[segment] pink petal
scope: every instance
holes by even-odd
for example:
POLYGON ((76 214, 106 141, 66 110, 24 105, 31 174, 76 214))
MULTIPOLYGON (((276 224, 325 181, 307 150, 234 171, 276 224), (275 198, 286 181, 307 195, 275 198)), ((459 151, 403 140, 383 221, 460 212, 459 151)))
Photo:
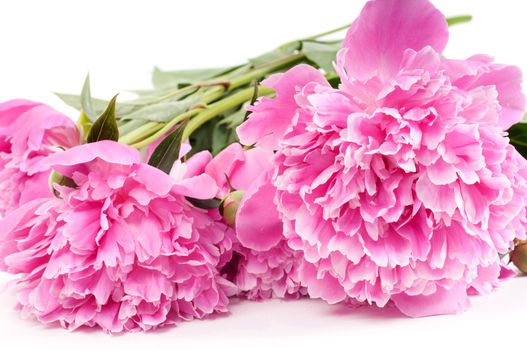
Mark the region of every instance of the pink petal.
POLYGON ((367 3, 357 20, 353 23, 344 40, 343 47, 346 52, 344 56, 338 55, 345 59, 337 63, 344 66, 349 77, 359 79, 367 79, 378 73, 385 79, 389 77, 398 70, 405 50, 410 49, 417 51, 429 45, 437 51, 442 52, 448 40, 448 27, 444 16, 428 0, 375 0, 367 3))
POLYGON ((202 174, 191 178, 187 178, 177 182, 173 188, 174 192, 181 195, 190 197, 198 199, 209 199, 213 198, 216 194, 218 188, 215 182, 208 174, 202 174))
POLYGON ((310 66, 304 64, 300 64, 284 73, 276 74, 265 80, 262 85, 275 89, 276 93, 276 97, 272 99, 263 97, 254 107, 250 108, 252 112, 248 120, 237 128, 237 132, 242 144, 249 145, 256 145, 269 149, 276 149, 278 142, 290 125, 295 114, 297 107, 294 96, 308 83, 313 82, 327 86, 329 85, 321 72, 310 66))
POLYGON ((343 288, 336 278, 327 273, 321 278, 317 275, 317 271, 313 265, 308 263, 304 263, 302 274, 303 283, 307 284, 308 293, 311 298, 321 298, 330 304, 334 304, 342 301, 346 298, 346 294, 343 288))
POLYGON ((67 176, 71 176, 75 169, 74 165, 87 163, 98 158, 110 163, 124 165, 140 164, 141 160, 141 156, 138 150, 126 145, 112 141, 106 140, 77 146, 65 151, 52 154, 40 162, 40 166, 46 169, 50 167, 67 176))
POLYGON ((186 169, 184 176, 185 178, 196 176, 201 174, 204 172, 207 165, 212 160, 212 156, 210 152, 206 151, 202 151, 195 154, 184 162, 186 169))
POLYGON ((5 127, 11 125, 20 115, 33 108, 41 104, 36 102, 20 99, 16 99, 0 103, 0 127, 5 127))
POLYGON ((481 76, 474 82, 474 86, 481 86, 494 85, 498 92, 498 99, 501 107, 499 123, 505 130, 518 122, 523 118, 526 105, 526 100, 523 94, 521 85, 522 81, 522 72, 518 67, 510 66, 493 65, 491 71, 481 76))
POLYGON ((272 151, 263 149, 258 147, 248 150, 244 150, 240 144, 236 143, 230 145, 217 155, 207 166, 205 170, 207 174, 214 178, 220 189, 220 195, 224 196, 229 189, 226 178, 227 175, 233 187, 238 190, 247 190, 260 175, 269 171, 272 166, 272 159, 274 155, 272 151))
POLYGON ((392 300, 402 313, 411 317, 419 317, 436 315, 461 313, 467 309, 470 305, 465 284, 461 282, 454 285, 451 289, 446 289, 442 287, 436 287, 438 288, 436 292, 430 295, 410 295, 403 293, 392 296, 392 300))
POLYGON ((282 222, 279 217, 274 200, 276 189, 265 177, 260 183, 256 183, 245 194, 238 209, 236 219, 236 230, 239 241, 246 247, 259 251, 265 251, 275 246, 283 238, 283 231, 282 222))

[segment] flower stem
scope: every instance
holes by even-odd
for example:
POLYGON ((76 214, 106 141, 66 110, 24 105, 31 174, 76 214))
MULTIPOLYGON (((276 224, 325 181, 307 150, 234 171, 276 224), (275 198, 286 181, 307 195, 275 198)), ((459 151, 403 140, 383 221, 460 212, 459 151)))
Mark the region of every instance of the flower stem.
POLYGON ((135 148, 140 149, 154 142, 163 136, 167 133, 177 124, 199 113, 200 110, 196 109, 191 110, 179 115, 166 124, 160 129, 156 132, 150 136, 136 143, 130 145, 135 148))
MULTIPOLYGON (((183 135, 183 139, 187 139, 191 134, 208 121, 221 114, 233 108, 237 107, 250 100, 254 94, 254 88, 250 87, 242 90, 215 103, 205 110, 201 112, 188 123, 183 135)), ((266 95, 275 92, 271 89, 263 86, 258 86, 258 95, 266 95)))
POLYGON ((328 31, 301 39, 301 41, 315 40, 325 36, 333 34, 350 28, 351 24, 351 23, 328 31))
POLYGON ((141 119, 135 119, 127 121, 126 121, 122 123, 123 124, 119 127, 120 135, 122 135, 123 136, 139 127, 145 123, 145 120, 141 119))
POLYGON ((162 124, 157 122, 147 122, 147 123, 133 130, 119 139, 119 142, 129 144, 139 141, 145 137, 150 135, 158 130, 162 127, 162 124))
POLYGON ((305 58, 304 52, 298 52, 280 59, 261 66, 239 77, 232 79, 230 82, 229 91, 234 89, 250 83, 254 80, 265 76, 268 74, 278 70, 284 68, 288 67, 297 63, 305 58))
POLYGON ((449 17, 446 19, 448 26, 452 26, 458 24, 469 22, 472 20, 472 16, 470 15, 461 15, 463 16, 459 16, 449 17))

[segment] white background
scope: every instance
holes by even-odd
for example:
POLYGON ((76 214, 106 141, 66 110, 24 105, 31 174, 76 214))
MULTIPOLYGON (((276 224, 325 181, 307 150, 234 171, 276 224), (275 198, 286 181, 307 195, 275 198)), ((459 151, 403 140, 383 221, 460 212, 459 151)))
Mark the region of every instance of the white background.
MULTIPOLYGON (((151 71, 154 64, 167 69, 230 65, 273 48, 282 42, 317 33, 351 22, 358 14, 365 1, 288 1, 284 0, 242 1, 195 0, 189 1, 49 1, 1 0, 0 5, 0 100, 21 97, 43 101, 76 118, 76 113, 53 95, 52 91, 78 93, 87 72, 91 74, 93 95, 107 98, 127 89, 149 88, 151 71)), ((355 310, 340 306, 330 306, 316 300, 252 302, 235 302, 231 314, 210 320, 187 323, 178 327, 147 334, 131 334, 115 337, 108 336, 99 331, 79 331, 71 333, 54 327, 45 327, 29 320, 22 320, 14 310, 15 298, 10 292, 0 292, 0 348, 99 349, 204 348, 253 349, 274 347, 291 349, 322 348, 356 349, 381 348, 433 349, 438 348, 521 348, 525 346, 525 326, 527 322, 527 278, 517 278, 504 284, 499 290, 488 296, 472 298, 473 307, 463 315, 408 319, 391 310, 363 309, 355 310)), ((520 1, 435 0, 435 4, 448 16, 469 13, 475 16, 473 23, 453 28, 446 56, 464 58, 477 53, 491 54, 501 62, 518 65, 527 73, 527 3, 520 1)), ((5 284, 11 277, 0 273, 0 284, 5 284)))

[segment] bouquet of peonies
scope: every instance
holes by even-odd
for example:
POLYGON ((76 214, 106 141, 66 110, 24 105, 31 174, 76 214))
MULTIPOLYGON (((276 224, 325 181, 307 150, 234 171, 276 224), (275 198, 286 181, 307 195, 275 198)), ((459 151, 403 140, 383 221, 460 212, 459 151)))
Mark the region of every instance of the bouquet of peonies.
POLYGON ((494 63, 489 56, 477 55, 461 61, 442 56, 448 37, 448 25, 466 21, 467 17, 446 18, 426 0, 375 0, 368 2, 353 25, 291 42, 239 66, 169 72, 155 69, 153 90, 137 92, 137 99, 121 102, 92 99, 88 78, 80 96, 61 94, 60 98, 81 111, 77 124, 45 105, 23 99, 0 103, 0 269, 17 275, 16 286, 20 311, 44 323, 57 323, 69 329, 97 326, 108 332, 147 330, 228 311, 229 297, 252 299, 309 297, 355 305, 393 306, 411 317, 462 312, 469 306, 469 295, 491 292, 501 280, 515 274, 507 265, 511 259, 521 270, 527 271, 527 160, 527 124, 521 124, 526 102, 521 90, 521 73, 517 67, 494 63), (331 39, 330 35, 346 29, 344 41, 331 39))

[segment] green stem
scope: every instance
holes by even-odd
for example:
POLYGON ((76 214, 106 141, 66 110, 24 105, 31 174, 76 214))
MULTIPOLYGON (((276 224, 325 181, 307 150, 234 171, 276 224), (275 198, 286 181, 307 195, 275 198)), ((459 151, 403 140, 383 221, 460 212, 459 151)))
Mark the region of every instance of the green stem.
POLYGON ((314 40, 332 34, 345 30, 349 29, 351 25, 351 23, 328 31, 301 39, 301 41, 314 40))
MULTIPOLYGON (((233 108, 237 107, 250 100, 254 94, 254 88, 250 87, 240 91, 219 101, 214 104, 209 106, 210 107, 200 113, 190 121, 185 129, 182 140, 187 139, 191 134, 208 121, 221 114, 233 108)), ((274 93, 274 90, 263 86, 258 86, 258 96, 274 93)))
POLYGON ((163 124, 156 122, 147 122, 147 123, 133 130, 119 139, 119 142, 129 144, 136 142, 140 140, 161 128, 163 124))
POLYGON ((183 88, 179 88, 164 95, 155 99, 150 100, 139 103, 137 104, 142 105, 149 105, 158 103, 171 98, 175 97, 179 95, 184 95, 192 92, 192 90, 196 90, 198 89, 195 85, 190 85, 183 88))
POLYGON ((463 16, 458 16, 450 17, 446 19, 448 26, 452 26, 458 24, 469 22, 471 21, 473 17, 470 15, 461 15, 463 16))
MULTIPOLYGON (((206 105, 223 97, 226 90, 230 91, 248 84, 255 80, 263 77, 270 73, 291 65, 303 59, 304 57, 303 53, 297 53, 280 59, 258 67, 230 80, 227 88, 222 85, 201 88, 207 92, 204 92, 200 102, 206 105)), ((132 128, 137 126, 137 122, 133 121, 129 122, 130 126, 124 125, 125 130, 132 129, 120 138, 120 142, 129 144, 137 148, 143 147, 153 142, 162 136, 178 123, 200 112, 197 108, 186 112, 176 117, 168 123, 162 126, 156 122, 149 122, 134 129, 132 128)), ((249 100, 254 92, 254 88, 250 88, 238 93, 234 94, 211 106, 206 110, 200 113, 200 115, 204 114, 206 119, 209 113, 213 113, 211 118, 229 109, 249 100), (218 107, 231 106, 216 113, 218 107), (236 103, 238 98, 243 98, 240 102, 236 103), (245 97, 245 95, 251 93, 250 97, 245 97), (230 105, 234 100, 234 105, 230 105)), ((195 131, 192 120, 185 130, 195 131)), ((268 88, 260 87, 261 91, 268 88)))
POLYGON ((166 124, 159 130, 150 136, 139 142, 130 145, 133 147, 140 149, 154 142, 165 135, 167 133, 177 124, 199 113, 199 109, 194 109, 189 111, 188 111, 179 115, 166 124))
POLYGON ((125 122, 119 127, 120 135, 123 136, 141 126, 145 123, 145 119, 134 119, 125 122))
POLYGON ((229 91, 234 89, 250 83, 255 80, 265 76, 268 74, 278 70, 295 64, 299 62, 305 58, 304 52, 298 52, 265 65, 263 65, 239 77, 232 79, 230 82, 229 91))

